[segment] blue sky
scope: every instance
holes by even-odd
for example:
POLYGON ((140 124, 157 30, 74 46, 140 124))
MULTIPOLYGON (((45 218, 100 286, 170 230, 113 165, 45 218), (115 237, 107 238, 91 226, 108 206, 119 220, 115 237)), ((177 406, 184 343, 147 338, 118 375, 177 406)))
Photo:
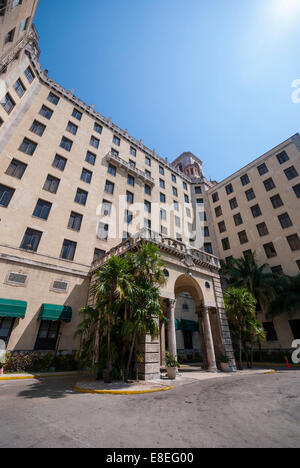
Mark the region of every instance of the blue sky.
POLYGON ((300 105, 292 102, 292 82, 300 77, 300 0, 87 0, 40 0, 35 23, 40 34, 41 62, 43 67, 49 69, 49 76, 68 89, 74 89, 76 95, 89 104, 95 104, 96 110, 124 129, 128 128, 130 134, 171 161, 184 151, 191 151, 203 160, 206 177, 221 180, 300 130, 300 105))

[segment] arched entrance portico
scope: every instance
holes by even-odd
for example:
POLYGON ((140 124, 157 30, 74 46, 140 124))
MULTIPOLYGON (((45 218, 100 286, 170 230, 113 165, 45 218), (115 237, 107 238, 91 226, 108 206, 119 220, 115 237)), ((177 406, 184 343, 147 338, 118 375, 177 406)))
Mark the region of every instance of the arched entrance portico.
POLYGON ((168 345, 169 351, 172 355, 177 357, 177 349, 175 323, 175 314, 176 302, 182 293, 188 293, 194 300, 196 308, 196 313, 198 317, 199 330, 202 349, 203 367, 210 372, 217 372, 216 358, 212 331, 211 326, 208 307, 205 306, 205 298, 199 283, 196 278, 191 275, 186 273, 178 276, 175 282, 174 289, 174 299, 169 299, 168 304, 167 317, 168 345))

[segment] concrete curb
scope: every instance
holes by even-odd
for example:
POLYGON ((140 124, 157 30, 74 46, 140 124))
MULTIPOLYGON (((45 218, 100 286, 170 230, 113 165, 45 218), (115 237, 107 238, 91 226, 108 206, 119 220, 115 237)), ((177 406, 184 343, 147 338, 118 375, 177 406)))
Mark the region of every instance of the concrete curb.
POLYGON ((120 390, 94 390, 86 389, 74 386, 72 391, 75 391, 79 393, 96 394, 100 394, 121 395, 134 395, 152 393, 171 390, 174 389, 174 386, 157 388, 157 389, 142 390, 138 391, 137 390, 133 391, 125 390, 124 391, 120 390))
POLYGON ((58 373, 32 374, 24 375, 0 376, 0 382, 3 381, 26 380, 30 380, 46 378, 63 377, 70 377, 80 375, 85 375, 88 373, 84 372, 67 372, 63 373, 58 373))
POLYGON ((263 374, 266 375, 276 374, 276 371, 274 370, 270 370, 266 372, 263 374))

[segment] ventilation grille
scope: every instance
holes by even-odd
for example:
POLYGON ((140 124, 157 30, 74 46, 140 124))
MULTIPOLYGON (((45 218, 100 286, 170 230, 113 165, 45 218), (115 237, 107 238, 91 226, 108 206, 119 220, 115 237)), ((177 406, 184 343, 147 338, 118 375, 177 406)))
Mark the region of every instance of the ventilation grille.
POLYGON ((8 282, 18 284, 25 285, 27 278, 27 276, 25 275, 13 273, 10 273, 8 278, 8 282))
POLYGON ((53 285, 53 289, 61 291, 66 291, 68 286, 68 283, 60 281, 54 281, 53 285))

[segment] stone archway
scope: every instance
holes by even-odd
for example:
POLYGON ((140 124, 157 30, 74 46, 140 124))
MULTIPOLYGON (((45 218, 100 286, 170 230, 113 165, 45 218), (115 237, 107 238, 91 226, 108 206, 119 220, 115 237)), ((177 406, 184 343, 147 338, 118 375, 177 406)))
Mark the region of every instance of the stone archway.
POLYGON ((168 321, 168 334, 169 350, 172 355, 177 357, 176 331, 175 328, 175 310, 177 298, 183 293, 188 293, 194 300, 196 307, 196 313, 198 317, 200 338, 202 346, 202 351, 204 368, 211 372, 217 372, 216 360, 214 343, 209 314, 209 309, 205 306, 204 295, 200 286, 196 279, 191 274, 182 274, 175 280, 174 293, 175 299, 169 300, 168 321))

